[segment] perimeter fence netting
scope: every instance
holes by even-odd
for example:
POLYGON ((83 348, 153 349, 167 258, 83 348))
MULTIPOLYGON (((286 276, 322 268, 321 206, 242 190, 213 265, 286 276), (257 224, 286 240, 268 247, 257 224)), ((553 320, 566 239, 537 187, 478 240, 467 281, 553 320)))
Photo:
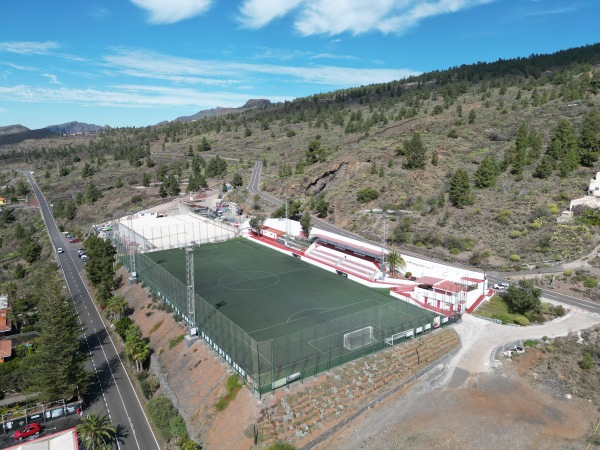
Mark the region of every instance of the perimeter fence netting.
MULTIPOLYGON (((200 336, 234 368, 238 371, 260 395, 296 380, 315 375, 347 362, 382 349, 387 345, 396 344, 454 321, 456 317, 441 316, 431 311, 416 307, 396 298, 390 298, 388 303, 380 304, 318 323, 299 329, 258 342, 220 311, 220 303, 212 304, 196 292, 195 297, 195 323, 190 325, 198 327, 200 336)), ((135 256, 135 270, 139 280, 189 324, 187 305, 187 286, 163 267, 144 253, 130 252, 127 244, 119 239, 118 234, 114 239, 119 260, 131 270, 131 254, 135 256)), ((183 250, 181 257, 185 257, 183 250)))

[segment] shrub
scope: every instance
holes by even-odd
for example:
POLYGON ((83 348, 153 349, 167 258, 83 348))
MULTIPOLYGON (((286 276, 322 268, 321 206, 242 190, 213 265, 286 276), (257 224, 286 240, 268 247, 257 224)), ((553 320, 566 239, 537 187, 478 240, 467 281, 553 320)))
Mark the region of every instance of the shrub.
POLYGON ((267 449, 268 450, 296 450, 296 447, 286 442, 279 441, 270 445, 267 449))
POLYGON ((546 319, 543 314, 535 310, 533 310, 525 313, 526 318, 527 317, 530 322, 537 323, 543 323, 547 320, 546 319))
POLYGON ((538 345, 539 341, 537 340, 533 340, 529 339, 531 340, 525 340, 523 343, 524 346, 527 347, 535 347, 538 345))
POLYGON ((500 210, 496 216, 496 220, 501 223, 506 224, 510 222, 510 219, 512 214, 510 210, 500 210))
POLYGON ((521 315, 515 315, 513 318, 513 322, 521 326, 527 326, 531 323, 530 322, 525 316, 521 315))
POLYGON ((584 287, 589 288, 593 288, 597 286, 597 281, 595 278, 587 277, 586 277, 583 283, 584 287))
POLYGON ((140 381, 140 386, 143 394, 146 399, 150 399, 153 395, 153 391, 148 380, 144 379, 140 381))
POLYGON ((520 257, 518 254, 511 254, 509 257, 510 260, 513 261, 520 261, 521 258, 520 257))
POLYGON ((541 223, 537 222, 533 222, 529 224, 529 227, 534 230, 536 230, 540 228, 541 227, 541 223))
POLYGON ((510 314, 504 313, 499 313, 495 314, 492 314, 491 318, 493 319, 500 320, 503 324, 507 323, 511 323, 513 320, 512 316, 510 314))
POLYGON ((568 277, 572 276, 574 272, 573 273, 573 269, 572 269, 568 268, 570 269, 565 269, 563 273, 564 275, 568 277))
POLYGON ((185 334, 183 334, 171 339, 169 342, 169 349, 171 350, 181 342, 184 340, 185 334))
POLYGON ((558 208, 556 204, 548 204, 548 209, 550 213, 554 214, 558 214, 558 208))
POLYGON ((563 317, 566 313, 566 311, 562 305, 556 305, 553 309, 552 311, 553 315, 557 316, 558 317, 563 317))
POLYGON ((589 370, 593 368, 594 366, 594 361, 592 355, 589 353, 585 353, 583 359, 580 363, 580 365, 581 369, 585 370, 589 370))
POLYGON ((227 407, 230 402, 234 400, 236 396, 238 391, 242 388, 242 384, 240 384, 240 380, 238 376, 234 374, 229 377, 226 382, 226 387, 227 393, 222 397, 220 399, 214 407, 219 411, 223 411, 227 407))
POLYGON ((521 231, 515 230, 511 232, 510 235, 511 238, 517 238, 522 236, 524 234, 521 231))
POLYGON ((376 199, 379 197, 379 193, 377 190, 370 188, 363 188, 357 192, 357 201, 361 203, 367 203, 376 199))
POLYGON ((169 423, 170 431, 173 436, 182 439, 188 436, 187 429, 185 423, 183 419, 180 415, 175 415, 177 416, 172 417, 169 423))
POLYGON ((411 278, 412 274, 411 272, 407 271, 406 273, 405 271, 405 276, 407 279, 411 278))
POLYGON ((146 409, 149 416, 152 421, 165 441, 169 441, 173 436, 170 425, 171 419, 179 414, 169 399, 163 396, 159 396, 150 400, 146 405, 146 409))
POLYGON ((121 317, 115 324, 115 332, 124 340, 128 330, 134 325, 133 321, 128 317, 121 317))

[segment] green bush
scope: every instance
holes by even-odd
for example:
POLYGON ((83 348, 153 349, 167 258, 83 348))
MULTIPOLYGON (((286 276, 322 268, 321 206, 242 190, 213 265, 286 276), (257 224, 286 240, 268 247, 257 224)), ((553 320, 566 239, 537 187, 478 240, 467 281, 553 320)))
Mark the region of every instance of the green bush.
POLYGON ((522 232, 517 230, 513 230, 510 234, 509 236, 512 238, 517 238, 522 236, 523 234, 522 232))
POLYGON ((584 287, 589 288, 593 288, 597 286, 597 281, 595 278, 587 277, 585 279, 583 283, 584 287))
POLYGON ((150 400, 146 405, 146 410, 150 418, 165 441, 169 441, 173 436, 170 425, 172 418, 178 415, 178 413, 169 399, 163 396, 159 396, 150 400))
POLYGON ((230 402, 234 400, 236 396, 238 391, 243 387, 238 376, 236 375, 231 375, 226 382, 226 387, 227 393, 216 403, 215 408, 219 411, 223 411, 227 407, 230 402))
POLYGON ((589 353, 585 353, 583 359, 580 363, 580 365, 581 369, 586 370, 591 370, 594 366, 594 361, 592 355, 589 353))
POLYGON ((568 277, 572 276, 574 272, 573 269, 568 268, 570 269, 565 269, 563 273, 564 275, 568 277))
POLYGON ((173 417, 172 417, 169 423, 170 431, 173 436, 182 439, 188 436, 187 429, 184 420, 179 414, 173 417))
POLYGON ((134 322, 128 317, 121 317, 115 324, 115 332, 124 340, 128 330, 133 326, 134 326, 134 322))
POLYGON ((521 326, 527 326, 531 323, 530 322, 525 316, 521 315, 515 315, 513 318, 513 322, 521 326))
POLYGON ((286 442, 279 441, 272 444, 268 447, 267 446, 267 450, 296 450, 296 447, 286 442))
POLYGON ((504 324, 513 322, 513 318, 510 314, 502 313, 498 313, 496 314, 492 314, 491 318, 494 319, 499 320, 504 324))
POLYGON ((521 259, 519 255, 515 254, 511 254, 509 257, 510 260, 513 261, 520 261, 520 259, 521 259))
POLYGON ((537 340, 533 340, 529 339, 531 340, 525 340, 523 343, 524 346, 527 347, 536 347, 539 343, 539 341, 537 340))
POLYGON ((185 334, 183 334, 171 339, 169 342, 169 349, 171 350, 181 342, 184 340, 185 336, 185 334))
POLYGON ((379 192, 374 189, 370 188, 363 188, 357 192, 357 201, 361 203, 367 203, 376 199, 379 197, 379 192))

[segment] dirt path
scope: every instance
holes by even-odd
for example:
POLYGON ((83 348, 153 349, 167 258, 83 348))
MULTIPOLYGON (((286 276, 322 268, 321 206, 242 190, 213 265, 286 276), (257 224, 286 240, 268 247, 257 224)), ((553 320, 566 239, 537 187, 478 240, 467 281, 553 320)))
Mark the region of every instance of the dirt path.
POLYGON ((587 328, 600 322, 600 316, 573 309, 567 316, 545 325, 522 328, 502 326, 468 315, 455 328, 461 339, 462 347, 450 361, 435 368, 415 384, 412 389, 396 394, 361 417, 318 448, 325 449, 457 449, 506 449, 508 435, 512 449, 556 449, 579 448, 597 419, 598 411, 590 402, 575 397, 571 400, 540 390, 521 377, 509 360, 497 366, 490 364, 490 357, 494 349, 501 344, 520 339, 562 336, 577 330, 587 328))

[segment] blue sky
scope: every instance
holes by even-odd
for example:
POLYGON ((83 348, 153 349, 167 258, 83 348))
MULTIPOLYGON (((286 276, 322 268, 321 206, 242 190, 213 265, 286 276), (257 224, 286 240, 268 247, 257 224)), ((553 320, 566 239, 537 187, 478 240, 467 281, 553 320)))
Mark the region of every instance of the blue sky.
POLYGON ((122 126, 146 126, 217 106, 237 108, 253 97, 281 101, 336 89, 388 81, 428 71, 463 64, 544 53, 600 42, 600 0, 170 0, 1 0, 0 11, 0 126, 20 124, 32 129, 75 120, 99 125, 122 126))

